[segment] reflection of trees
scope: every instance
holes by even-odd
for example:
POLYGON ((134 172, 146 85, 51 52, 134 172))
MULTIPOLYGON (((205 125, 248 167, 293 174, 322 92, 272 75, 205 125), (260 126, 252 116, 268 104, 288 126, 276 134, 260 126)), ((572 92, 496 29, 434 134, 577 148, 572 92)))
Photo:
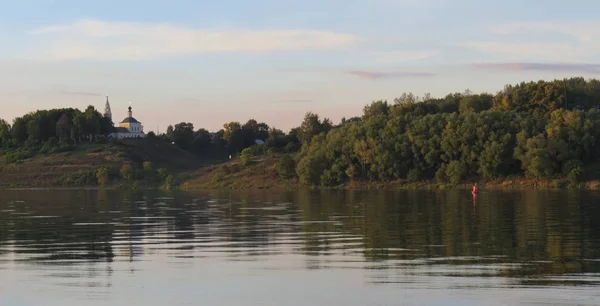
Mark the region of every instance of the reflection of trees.
POLYGON ((561 273, 600 272, 600 266, 590 261, 582 261, 583 258, 600 258, 600 208, 590 204, 598 202, 600 196, 579 191, 529 191, 483 192, 478 196, 477 205, 473 207, 472 196, 466 191, 454 190, 447 191, 349 192, 320 192, 305 193, 298 197, 305 238, 305 250, 312 254, 319 254, 336 247, 323 235, 316 235, 323 232, 341 230, 349 234, 362 236, 364 255, 367 260, 408 259, 417 259, 425 257, 443 257, 445 263, 459 264, 453 257, 474 257, 460 263, 530 263, 522 268, 501 270, 504 275, 528 275, 561 273), (331 220, 337 216, 347 216, 338 220, 343 224, 335 228, 329 223, 309 223, 315 221, 331 220))
POLYGON ((286 252, 306 255, 308 268, 320 268, 324 259, 340 260, 341 256, 356 256, 369 261, 404 260, 435 258, 440 262, 454 265, 478 263, 529 263, 517 269, 502 269, 493 273, 506 276, 549 275, 563 273, 600 272, 600 267, 596 262, 580 260, 600 258, 600 207, 598 203, 600 195, 581 191, 482 191, 475 207, 468 190, 428 191, 423 190, 362 192, 358 191, 303 191, 278 193, 269 191, 184 193, 163 194, 159 192, 85 191, 5 191, 0 194, 0 240, 3 252, 14 252, 16 258, 33 264, 86 263, 111 262, 118 256, 132 261, 131 268, 135 267, 135 258, 163 250, 167 256, 192 257, 197 254, 254 259, 258 256, 286 252))
POLYGON ((114 225, 108 224, 100 224, 106 220, 101 220, 97 214, 97 209, 104 209, 108 202, 100 201, 95 201, 96 193, 81 191, 60 191, 56 192, 42 191, 31 192, 13 191, 5 191, 0 194, 0 210, 5 210, 0 217, 3 223, 2 236, 3 243, 8 240, 18 243, 18 247, 14 252, 22 255, 21 258, 28 258, 33 261, 48 260, 69 260, 73 259, 110 261, 114 255, 110 242, 114 225), (75 230, 73 224, 77 227, 85 225, 85 231, 75 230))

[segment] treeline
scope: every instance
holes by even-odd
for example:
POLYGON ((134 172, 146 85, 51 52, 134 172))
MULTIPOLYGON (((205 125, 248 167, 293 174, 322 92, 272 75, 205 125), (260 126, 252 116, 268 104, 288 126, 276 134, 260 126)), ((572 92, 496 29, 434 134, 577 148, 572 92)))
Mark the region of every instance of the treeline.
POLYGON ((472 178, 490 179, 509 176, 525 176, 538 179, 561 175, 575 183, 584 177, 586 166, 597 161, 600 151, 600 113, 597 109, 600 102, 600 81, 573 78, 563 80, 528 82, 507 86, 495 95, 487 93, 475 94, 469 91, 450 94, 442 98, 432 98, 428 93, 421 97, 406 92, 392 102, 376 101, 364 107, 362 116, 343 120, 334 126, 328 118, 321 120, 317 114, 307 113, 301 125, 287 134, 251 119, 245 124, 234 122, 225 124, 223 129, 213 134, 203 129, 194 132, 192 124, 182 123, 170 128, 165 137, 200 154, 211 152, 218 154, 233 154, 241 152, 242 162, 248 161, 249 156, 270 153, 295 153, 292 160, 288 155, 281 159, 279 172, 286 177, 297 176, 304 185, 337 186, 353 180, 386 180, 405 179, 409 181, 430 180, 453 183, 472 178), (265 143, 257 146, 254 140, 261 140, 265 143))
MULTIPOLYGON (((182 122, 173 126, 169 126, 166 133, 161 135, 154 135, 151 131, 148 137, 157 137, 167 141, 171 141, 181 148, 202 156, 221 156, 236 155, 245 149, 254 148, 257 154, 290 153, 296 152, 300 149, 303 137, 307 135, 305 128, 301 127, 293 129, 287 134, 279 129, 271 127, 265 123, 250 119, 246 123, 242 124, 238 122, 231 122, 224 124, 223 128, 216 132, 211 132, 202 128, 195 130, 193 124, 182 122)), ((309 113, 306 120, 319 123, 321 122, 317 114, 309 113)), ((321 132, 327 132, 331 127, 330 121, 325 122, 330 127, 316 131, 310 131, 315 135, 321 132)))
POLYGON ((89 106, 83 112, 74 108, 62 109, 39 110, 14 119, 12 125, 8 124, 5 120, 0 119, 0 145, 4 148, 31 147, 38 146, 48 142, 55 143, 62 142, 70 144, 76 144, 82 142, 92 142, 109 134, 112 130, 113 124, 110 119, 103 117, 93 106, 89 106))
POLYGON ((77 144, 93 142, 106 138, 113 130, 113 124, 110 119, 103 116, 93 106, 89 106, 83 111, 72 108, 44 110, 39 110, 14 119, 12 125, 0 118, 0 151, 3 155, 5 162, 10 163, 18 162, 39 153, 55 153, 73 150, 77 144))
MULTIPOLYGON (((279 171, 283 178, 297 177, 305 185, 337 186, 355 180, 388 180, 405 179, 410 181, 431 180, 454 183, 473 178, 496 178, 510 176, 525 176, 538 179, 561 175, 575 183, 583 178, 590 166, 597 162, 600 155, 600 81, 571 78, 563 80, 528 82, 506 86, 496 94, 466 92, 449 94, 442 98, 434 98, 427 94, 421 97, 408 92, 390 102, 377 101, 365 106, 361 116, 341 120, 338 125, 309 111, 300 125, 286 133, 267 124, 251 119, 245 123, 229 122, 216 132, 196 128, 190 123, 182 122, 168 128, 166 133, 159 135, 149 132, 148 138, 172 143, 199 156, 224 159, 230 156, 239 156, 244 164, 255 155, 281 155, 279 171)), ((74 109, 39 111, 18 118, 10 125, 4 121, 0 122, 0 144, 5 148, 40 146, 50 143, 65 143, 70 145, 102 139, 111 131, 112 123, 90 106, 84 112, 74 109)))
POLYGON ((442 182, 458 183, 463 180, 476 177, 493 178, 515 175, 525 175, 536 179, 562 175, 567 176, 573 184, 583 177, 585 166, 598 161, 600 154, 600 113, 597 109, 600 98, 600 82, 596 80, 587 81, 582 78, 573 78, 565 80, 530 82, 507 87, 495 95, 466 93, 449 95, 441 99, 419 98, 407 93, 390 104, 385 101, 377 101, 365 107, 361 117, 348 123, 344 123, 327 133, 322 133, 303 143, 302 149, 297 158, 297 175, 304 184, 333 186, 357 179, 381 180, 404 179, 411 181, 435 179, 442 182))

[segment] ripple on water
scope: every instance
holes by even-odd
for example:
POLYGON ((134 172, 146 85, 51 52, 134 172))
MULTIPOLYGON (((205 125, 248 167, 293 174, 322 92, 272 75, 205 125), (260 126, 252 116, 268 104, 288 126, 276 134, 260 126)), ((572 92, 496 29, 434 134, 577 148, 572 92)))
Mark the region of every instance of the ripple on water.
POLYGON ((456 305, 480 304, 492 301, 504 301, 511 292, 519 296, 518 304, 568 302, 591 305, 600 284, 600 235, 594 224, 600 224, 600 212, 592 206, 566 205, 574 194, 562 195, 555 199, 545 193, 506 195, 487 198, 483 193, 475 209, 469 196, 461 200, 460 193, 398 193, 389 198, 380 193, 329 194, 307 198, 304 194, 244 197, 240 195, 213 193, 195 198, 185 195, 157 198, 122 195, 116 191, 111 200, 95 201, 92 195, 83 207, 80 198, 56 201, 65 205, 51 206, 44 202, 48 195, 27 200, 27 206, 8 201, 0 202, 0 284, 8 292, 18 292, 19 288, 45 287, 58 300, 118 304, 125 295, 145 295, 150 305, 170 304, 159 298, 170 295, 183 304, 199 300, 188 298, 195 292, 228 292, 217 299, 224 304, 240 304, 231 293, 242 294, 254 290, 261 291, 252 296, 272 297, 281 294, 288 302, 297 300, 303 304, 359 305, 368 304, 400 304, 414 294, 423 305, 428 297, 437 294, 456 301, 456 305), (310 300, 304 296, 288 297, 299 288, 323 299, 310 300), (577 294, 570 300, 561 298, 561 294, 577 294), (350 297, 344 304, 340 302, 343 297, 350 297))

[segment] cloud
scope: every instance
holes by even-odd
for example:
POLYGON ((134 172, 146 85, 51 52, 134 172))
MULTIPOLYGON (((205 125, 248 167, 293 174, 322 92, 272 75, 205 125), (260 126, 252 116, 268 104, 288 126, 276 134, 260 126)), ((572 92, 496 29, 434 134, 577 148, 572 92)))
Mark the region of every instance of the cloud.
POLYGON ((591 64, 569 63, 544 63, 522 62, 517 62, 515 63, 494 63, 472 64, 470 66, 476 69, 478 69, 508 71, 540 71, 563 72, 592 73, 600 73, 600 64, 591 64))
POLYGON ((110 22, 94 20, 82 20, 69 25, 49 26, 32 30, 28 34, 38 36, 40 41, 47 43, 30 55, 36 58, 62 60, 146 60, 165 56, 220 52, 267 52, 301 50, 319 50, 349 46, 360 40, 354 34, 312 30, 266 30, 232 29, 221 30, 209 29, 197 29, 167 24, 146 24, 126 22, 110 22))
POLYGON ((380 79, 400 78, 423 77, 432 77, 436 75, 434 73, 422 72, 380 72, 357 70, 351 70, 344 73, 356 76, 363 79, 375 80, 380 79))
POLYGON ((440 53, 439 51, 433 50, 418 50, 414 51, 401 51, 379 52, 375 52, 370 55, 377 61, 382 62, 390 63, 397 62, 405 62, 409 61, 420 60, 432 57, 440 53))
POLYGON ((387 72, 350 69, 331 67, 304 67, 300 68, 281 68, 276 70, 281 72, 304 73, 334 74, 352 75, 364 79, 372 80, 381 79, 401 78, 420 77, 434 77, 436 74, 428 72, 406 71, 395 71, 387 72))
POLYGON ((572 21, 570 22, 543 22, 513 23, 496 26, 491 30, 492 38, 487 40, 467 42, 465 45, 470 48, 498 56, 504 60, 529 61, 544 61, 577 62, 584 63, 600 55, 600 22, 582 22, 572 21), (527 41, 523 41, 524 37, 527 41))

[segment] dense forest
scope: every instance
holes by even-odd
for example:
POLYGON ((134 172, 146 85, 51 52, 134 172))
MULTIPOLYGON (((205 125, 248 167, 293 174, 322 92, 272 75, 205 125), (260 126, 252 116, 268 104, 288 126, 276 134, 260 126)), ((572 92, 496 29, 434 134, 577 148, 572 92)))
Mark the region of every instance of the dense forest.
MULTIPOLYGON (((170 142, 203 158, 225 159, 231 155, 240 158, 245 165, 256 155, 278 156, 280 173, 283 178, 297 177, 304 185, 337 186, 356 180, 382 181, 404 179, 408 181, 432 180, 455 184, 465 180, 500 178, 510 176, 523 176, 538 179, 561 176, 568 178, 573 184, 585 178, 600 157, 600 81, 593 79, 571 78, 563 80, 528 82, 506 86, 496 94, 466 92, 449 94, 442 98, 434 98, 427 94, 421 97, 408 92, 391 101, 375 101, 364 107, 362 115, 342 120, 337 124, 314 113, 307 113, 300 125, 287 133, 252 119, 245 123, 227 122, 220 131, 212 132, 201 128, 196 130, 191 123, 182 122, 169 127, 165 134, 147 133, 150 140, 170 142)), ((15 119, 12 124, 0 120, 0 144, 6 162, 13 162, 39 152, 48 153, 65 150, 84 142, 106 141, 113 124, 90 105, 84 112, 74 109, 60 109, 33 112, 15 119)))

